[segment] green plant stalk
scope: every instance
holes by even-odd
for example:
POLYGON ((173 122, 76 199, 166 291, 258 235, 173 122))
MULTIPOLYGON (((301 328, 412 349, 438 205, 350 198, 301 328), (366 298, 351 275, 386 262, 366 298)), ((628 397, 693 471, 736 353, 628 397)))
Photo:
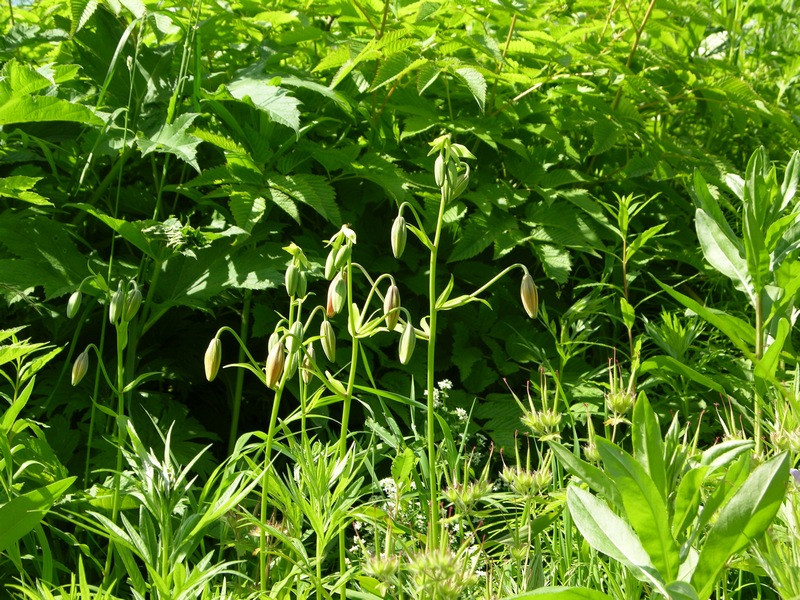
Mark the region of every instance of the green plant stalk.
MULTIPOLYGON (((244 378, 244 371, 240 368, 237 372, 232 404, 232 412, 229 436, 228 455, 232 455, 238 434, 238 426, 240 415, 244 378)), ((252 292, 248 288, 244 293, 244 299, 241 317, 239 339, 244 340, 248 337, 252 292)), ((240 343, 237 362, 243 363, 245 359, 245 351, 240 343)))
MULTIPOLYGON (((116 384, 117 406, 117 419, 116 462, 114 477, 112 503, 112 522, 116 525, 120 507, 120 495, 122 460, 122 450, 125 440, 125 429, 121 422, 124 415, 125 402, 124 385, 124 350, 127 343, 127 323, 123 321, 115 326, 117 333, 117 380, 116 384)), ((108 579, 110 575, 110 564, 115 542, 110 539, 104 574, 104 584, 108 583, 108 579)))
MULTIPOLYGON (((755 295, 755 357, 757 361, 761 360, 763 353, 763 319, 762 292, 760 289, 755 295)), ((758 388, 754 388, 754 441, 755 443, 754 452, 757 457, 761 455, 762 446, 761 433, 762 401, 758 388)))
POLYGON ((430 248, 429 289, 429 334, 427 360, 427 446, 430 478, 429 487, 430 516, 428 542, 428 550, 438 550, 439 540, 438 473, 436 462, 435 423, 434 393, 435 389, 435 350, 437 325, 436 290, 436 272, 438 253, 443 222, 443 217, 447 198, 443 191, 436 223, 436 228, 433 241, 430 248))
MULTIPOLYGON (((351 356, 350 368, 343 406, 340 435, 338 446, 338 454, 340 460, 344 459, 347 451, 347 436, 352 399, 358 362, 359 341, 356 335, 356 323, 352 321, 352 333, 351 356)), ((354 318, 352 310, 353 303, 352 282, 352 261, 348 258, 347 265, 347 294, 348 318, 351 322, 354 318)), ((341 528, 338 537, 340 574, 344 574, 346 570, 346 548, 345 529, 341 528)), ((339 592, 342 600, 346 599, 346 589, 343 582, 339 592)), ((364 308, 365 312, 367 308, 365 304, 364 308)))

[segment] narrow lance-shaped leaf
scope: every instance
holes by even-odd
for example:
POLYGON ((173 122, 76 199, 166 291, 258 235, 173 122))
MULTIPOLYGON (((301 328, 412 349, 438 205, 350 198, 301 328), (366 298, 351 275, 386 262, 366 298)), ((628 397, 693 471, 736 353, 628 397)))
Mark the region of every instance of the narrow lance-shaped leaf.
POLYGON ((745 259, 743 258, 739 243, 726 236, 722 229, 705 211, 698 209, 696 213, 696 226, 698 238, 705 258, 714 268, 731 279, 737 287, 746 294, 752 306, 756 305, 754 289, 745 259))
POLYGON ((680 561, 680 554, 678 546, 671 534, 665 502, 653 481, 642 466, 625 452, 607 440, 598 437, 596 441, 598 450, 608 473, 614 481, 621 495, 628 520, 640 539, 642 545, 649 555, 652 563, 665 581, 671 581, 677 578, 680 561))
POLYGON ((638 580, 652 584, 657 590, 664 590, 664 581, 654 567, 640 540, 625 521, 618 516, 603 502, 589 492, 575 485, 570 485, 567 490, 567 505, 578 529, 590 545, 598 551, 625 565, 638 580))
POLYGON ((722 509, 708 536, 700 554, 699 560, 692 579, 692 583, 701 599, 709 597, 720 574, 730 556, 743 550, 762 535, 777 513, 784 498, 789 474, 789 456, 785 452, 756 468, 730 500, 722 509))

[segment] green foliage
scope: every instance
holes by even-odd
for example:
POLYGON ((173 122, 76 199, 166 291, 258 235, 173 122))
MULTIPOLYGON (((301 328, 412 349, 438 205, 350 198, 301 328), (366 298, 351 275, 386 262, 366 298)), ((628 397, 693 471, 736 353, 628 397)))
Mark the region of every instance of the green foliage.
POLYGON ((763 571, 744 542, 769 527, 785 468, 800 450, 800 391, 793 331, 800 280, 796 192, 800 166, 798 13, 795 0, 557 2, 356 1, 191 3, 180 0, 41 0, 10 4, 0 14, 0 307, 6 328, 0 349, 4 375, 2 520, 15 521, 0 559, 0 581, 15 580, 19 597, 245 597, 249 594, 289 597, 380 596, 626 598, 657 593, 681 599, 707 595, 712 584, 726 597, 766 592, 766 578, 793 590, 776 563, 791 552, 785 510, 759 545, 763 571), (142 484, 156 466, 183 476, 176 506, 142 484), (211 338, 218 343, 214 382, 203 380, 203 351, 211 338), (678 412, 695 427, 694 440, 674 421, 662 438, 657 417, 678 412), (390 474, 402 491, 392 511, 378 484, 390 474), (517 391, 534 379, 522 416, 531 438, 521 437, 517 391), (522 499, 514 490, 534 476, 554 481, 522 499), (522 289, 496 282, 517 265, 526 265, 522 289), (52 346, 18 340, 16 323, 30 323, 30 339, 52 340, 52 346), (564 471, 576 474, 601 496, 565 484, 564 471), (443 405, 433 405, 442 381, 458 380, 443 405), (738 579, 736 591, 718 571, 724 562, 738 579), (744 455, 752 446, 761 465, 752 471, 744 455), (360 540, 354 521, 365 523, 373 538, 360 540), (474 580, 470 573, 485 562, 493 568, 474 580), (581 446, 602 469, 571 452, 581 446), (750 494, 757 485, 767 492, 761 505, 750 494), (91 505, 96 520, 74 516, 91 505), (483 438, 495 448, 478 459, 483 438))

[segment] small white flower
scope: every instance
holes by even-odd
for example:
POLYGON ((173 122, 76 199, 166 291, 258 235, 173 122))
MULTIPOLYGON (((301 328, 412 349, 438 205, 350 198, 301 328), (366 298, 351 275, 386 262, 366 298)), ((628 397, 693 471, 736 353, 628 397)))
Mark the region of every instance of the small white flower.
POLYGON ((457 418, 460 422, 466 422, 468 415, 467 411, 463 408, 459 407, 455 409, 455 414, 457 418))
POLYGON ((450 390, 454 387, 453 386, 452 382, 448 379, 444 379, 440 381, 439 380, 438 385, 439 389, 444 390, 450 390))

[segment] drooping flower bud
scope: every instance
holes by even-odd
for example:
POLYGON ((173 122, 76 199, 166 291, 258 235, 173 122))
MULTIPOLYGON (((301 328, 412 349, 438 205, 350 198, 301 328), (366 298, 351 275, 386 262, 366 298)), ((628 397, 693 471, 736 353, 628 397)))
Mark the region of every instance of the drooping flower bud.
POLYGON ((400 300, 399 288, 393 284, 389 286, 384 301, 383 309, 386 321, 386 325, 389 331, 393 331, 397 324, 399 318, 400 300))
POLYGON ((221 341, 217 336, 211 340, 205 353, 204 360, 205 375, 209 382, 213 381, 217 376, 221 362, 221 341))
POLYGON ((445 180, 446 174, 446 165, 443 154, 440 153, 435 160, 434 166, 434 170, 435 182, 438 187, 442 186, 445 180))
POLYGON ((268 339, 268 352, 270 352, 276 344, 277 345, 280 341, 280 334, 277 332, 273 332, 268 339))
POLYGON ((313 343, 310 343, 306 349, 306 353, 303 360, 301 368, 302 369, 301 374, 303 380, 307 385, 311 380, 314 374, 315 356, 315 349, 313 343))
POLYGON ((286 375, 287 379, 291 379, 294 375, 297 369, 299 360, 298 353, 289 354, 285 361, 285 365, 286 375))
POLYGON ((285 275, 285 286, 287 293, 290 297, 294 297, 298 295, 297 293, 300 271, 296 264, 292 261, 287 268, 285 275))
POLYGON ((453 198, 456 198, 462 194, 466 189, 468 185, 469 181, 469 175, 468 171, 467 171, 459 175, 454 186, 453 193, 453 198))
POLYGON ((402 215, 398 215, 393 223, 391 231, 391 245, 393 254, 395 258, 400 258, 403 253, 406 244, 407 232, 406 222, 402 215))
POLYGON ((273 347, 269 352, 266 364, 266 383, 269 388, 275 389, 280 381, 284 366, 285 358, 284 349, 281 343, 277 343, 273 347))
POLYGON ((413 327, 410 322, 407 323, 401 335, 399 343, 399 359, 402 365, 408 364, 413 354, 415 346, 416 336, 413 327))
POLYGON ((131 321, 137 313, 142 303, 142 294, 134 282, 134 288, 126 294, 122 317, 125 322, 131 321))
POLYGON ((300 298, 304 298, 307 293, 307 276, 304 270, 300 270, 299 273, 296 292, 296 297, 300 298))
POLYGON ((302 343, 303 335, 303 323, 297 320, 291 327, 285 341, 288 354, 295 354, 299 349, 302 343))
POLYGON ((323 320, 320 326, 320 332, 321 342, 324 353, 330 362, 335 362, 336 348, 336 337, 331 323, 327 320, 323 320))
POLYGON ((88 348, 77 357, 73 365, 71 376, 71 382, 72 386, 77 386, 87 373, 89 364, 88 348))
POLYGON ((330 280, 334 275, 336 270, 334 265, 336 256, 336 248, 334 248, 327 254, 326 261, 324 271, 324 276, 326 280, 330 280))
POLYGON ((523 307, 530 318, 536 318, 538 311, 538 307, 539 303, 538 298, 538 291, 531 275, 526 271, 523 277, 520 291, 523 307))
POLYGON ((79 290, 72 293, 69 298, 67 308, 66 315, 69 320, 76 316, 80 306, 82 298, 81 292, 79 290))
POLYGON ((113 295, 109 307, 109 320, 112 324, 116 324, 122 317, 125 305, 125 294, 122 288, 122 282, 120 281, 117 289, 113 295))
POLYGON ((339 313, 342 309, 346 300, 347 291, 345 278, 340 270, 336 275, 329 285, 326 307, 326 315, 330 318, 339 313))
POLYGON ((352 253, 352 246, 348 243, 344 243, 338 250, 335 254, 334 263, 334 268, 338 270, 343 268, 346 264, 352 253))

